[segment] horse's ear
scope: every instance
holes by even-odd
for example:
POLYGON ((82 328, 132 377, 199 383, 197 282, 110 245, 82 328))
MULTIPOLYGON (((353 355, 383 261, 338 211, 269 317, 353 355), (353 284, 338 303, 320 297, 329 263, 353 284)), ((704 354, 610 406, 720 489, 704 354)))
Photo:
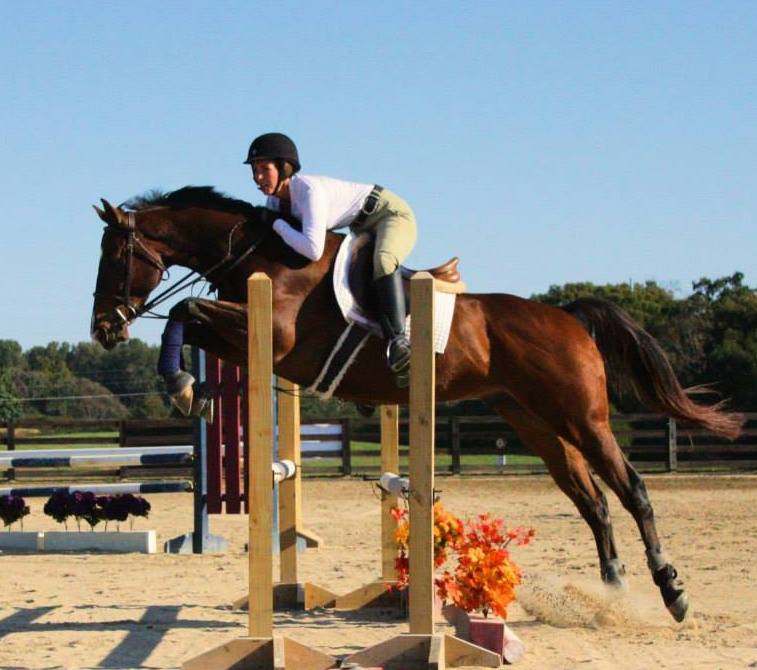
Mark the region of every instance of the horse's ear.
POLYGON ((120 208, 112 206, 107 200, 101 199, 102 204, 104 209, 102 210, 95 206, 95 210, 100 218, 108 225, 127 226, 126 215, 120 208))

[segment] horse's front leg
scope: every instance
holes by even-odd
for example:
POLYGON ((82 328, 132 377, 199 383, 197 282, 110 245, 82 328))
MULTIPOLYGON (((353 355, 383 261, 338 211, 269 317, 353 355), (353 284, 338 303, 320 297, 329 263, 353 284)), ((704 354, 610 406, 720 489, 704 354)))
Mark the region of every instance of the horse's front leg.
POLYGON ((210 418, 212 409, 207 389, 196 389, 194 376, 182 369, 181 347, 185 344, 197 345, 221 358, 240 364, 245 361, 246 333, 246 311, 244 306, 223 301, 212 301, 194 298, 188 298, 176 304, 169 313, 169 320, 164 331, 158 365, 158 372, 163 376, 171 402, 185 415, 200 415, 210 418))

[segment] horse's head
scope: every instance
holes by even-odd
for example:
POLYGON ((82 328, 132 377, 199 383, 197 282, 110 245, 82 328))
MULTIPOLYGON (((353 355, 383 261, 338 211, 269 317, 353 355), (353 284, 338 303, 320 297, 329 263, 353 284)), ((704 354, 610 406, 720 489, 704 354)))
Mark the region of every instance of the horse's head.
POLYGON ((113 207, 107 200, 102 200, 103 209, 95 207, 97 214, 106 224, 101 243, 101 256, 97 276, 91 325, 91 336, 107 349, 113 348, 117 343, 128 339, 128 324, 137 317, 149 294, 158 285, 166 268, 160 253, 140 234, 139 223, 140 212, 127 212, 118 207, 113 207))
POLYGON ((287 270, 308 266, 307 260, 297 254, 275 235, 270 235, 273 212, 227 196, 208 186, 187 186, 169 193, 153 191, 128 201, 126 211, 103 200, 103 209, 95 207, 99 217, 106 223, 96 286, 91 328, 92 336, 107 349, 128 338, 128 324, 136 318, 177 293, 176 283, 183 289, 198 281, 208 280, 219 288, 219 295, 228 300, 243 300, 246 294, 245 281, 250 272, 261 270, 273 275, 278 268, 287 270), (186 284, 183 278, 148 301, 148 296, 161 280, 167 268, 173 265, 186 267, 199 277, 186 284))

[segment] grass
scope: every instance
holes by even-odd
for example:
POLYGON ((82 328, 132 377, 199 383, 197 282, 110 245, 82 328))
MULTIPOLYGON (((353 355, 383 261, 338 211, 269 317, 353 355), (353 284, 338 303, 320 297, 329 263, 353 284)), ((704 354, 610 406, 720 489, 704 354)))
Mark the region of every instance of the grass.
MULTIPOLYGON (((75 448, 113 448, 118 447, 118 431, 86 431, 42 433, 37 429, 30 430, 27 429, 16 431, 16 446, 18 451, 23 450, 64 449, 69 450, 75 448), (103 442, 99 443, 69 444, 61 444, 58 439, 86 439, 102 438, 103 442), (29 437, 41 441, 32 443, 22 442, 29 437)), ((0 449, 7 450, 7 445, 2 445, 0 449)))
MULTIPOLYGON (((380 444, 368 442, 355 441, 351 442, 351 459, 353 470, 358 473, 372 467, 378 469, 380 465, 380 456, 366 454, 365 452, 376 452, 380 450, 380 444)), ((461 464, 468 467, 477 466, 492 468, 497 467, 497 457, 493 455, 482 455, 474 454, 466 455, 464 450, 461 455, 461 464)), ((308 474, 317 473, 319 469, 332 471, 341 467, 341 458, 322 458, 318 460, 308 460, 307 465, 308 474)), ((541 459, 531 455, 517 455, 511 454, 506 457, 506 465, 542 465, 541 459)), ((451 467, 452 459, 450 454, 436 454, 435 461, 437 470, 447 470, 451 467)), ((400 459, 400 470, 407 473, 408 459, 403 455, 400 459)))

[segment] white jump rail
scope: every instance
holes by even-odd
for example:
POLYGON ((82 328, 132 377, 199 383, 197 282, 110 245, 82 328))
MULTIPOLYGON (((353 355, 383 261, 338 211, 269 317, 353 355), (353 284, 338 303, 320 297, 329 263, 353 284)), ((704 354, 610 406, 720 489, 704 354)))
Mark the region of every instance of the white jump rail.
POLYGON ((192 444, 187 446, 166 447, 90 448, 68 450, 58 449, 15 451, 0 453, 0 469, 44 467, 77 467, 101 465, 107 467, 172 464, 188 464, 192 462, 193 450, 192 444))

